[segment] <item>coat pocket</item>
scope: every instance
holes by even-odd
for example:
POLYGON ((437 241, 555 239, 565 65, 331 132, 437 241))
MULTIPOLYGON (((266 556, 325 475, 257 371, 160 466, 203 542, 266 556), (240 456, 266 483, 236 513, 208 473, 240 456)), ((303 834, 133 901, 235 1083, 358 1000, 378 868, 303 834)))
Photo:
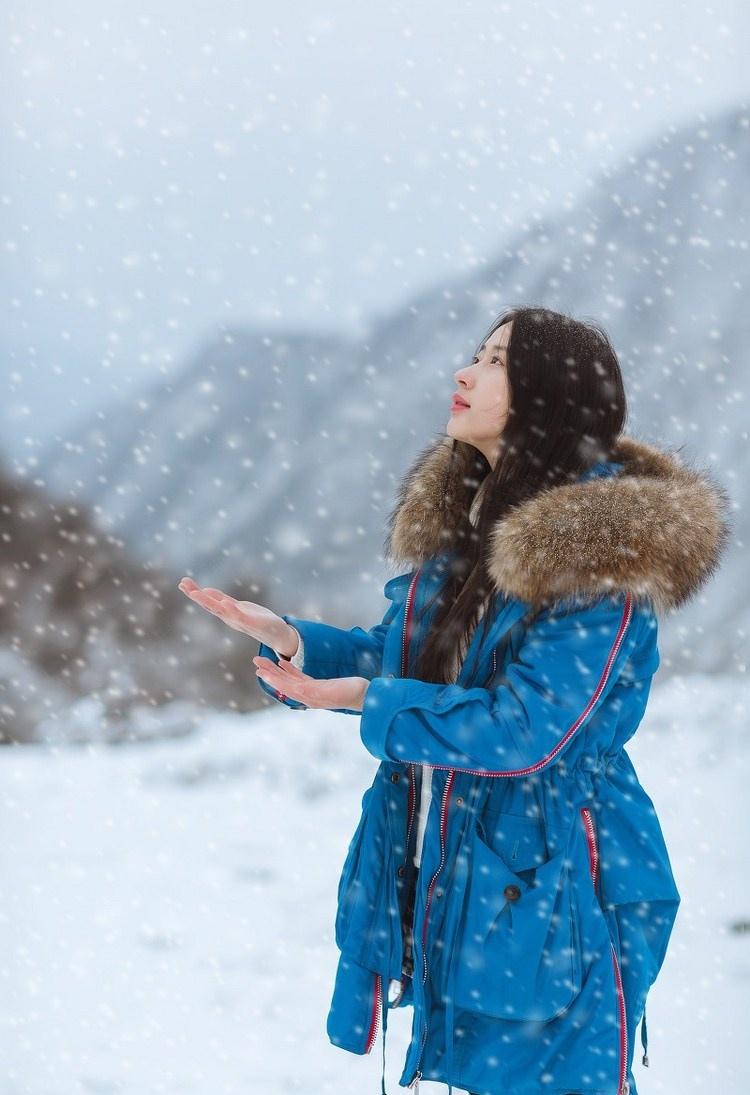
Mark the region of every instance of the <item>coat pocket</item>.
POLYGON ((569 882, 570 863, 563 850, 550 857, 541 822, 531 818, 501 813, 495 816, 490 838, 481 822, 477 822, 470 833, 471 862, 457 941, 454 993, 456 1007, 493 1017, 506 1019, 548 1021, 566 1010, 580 991, 582 983, 581 955, 569 882))
POLYGON ((349 911, 354 899, 352 892, 352 884, 358 873, 359 862, 361 855, 364 831, 368 815, 368 803, 374 788, 370 787, 365 792, 362 799, 360 818, 350 842, 340 875, 337 893, 337 908, 335 926, 335 937, 338 948, 342 951, 349 917, 349 911))
POLYGON ((365 967, 393 977, 401 976, 401 935, 390 833, 385 799, 373 786, 364 794, 362 814, 349 846, 339 881, 335 922, 335 939, 338 949, 365 967))

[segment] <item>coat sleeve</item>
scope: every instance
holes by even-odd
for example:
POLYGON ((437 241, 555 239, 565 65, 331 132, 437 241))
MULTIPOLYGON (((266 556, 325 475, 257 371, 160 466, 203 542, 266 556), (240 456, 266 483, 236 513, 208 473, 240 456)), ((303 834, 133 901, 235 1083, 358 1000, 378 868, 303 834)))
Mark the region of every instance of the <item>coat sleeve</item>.
MULTIPOLYGON (((283 614, 282 618, 296 629, 304 646, 303 673, 316 679, 330 679, 340 677, 359 676, 371 680, 381 672, 385 639, 390 626, 401 608, 415 571, 389 579, 384 585, 384 595, 390 602, 380 623, 367 630, 358 626, 351 629, 342 629, 325 623, 302 619, 293 615, 283 614)), ((280 658, 271 647, 260 642, 258 654, 278 663, 280 658)), ((258 677, 261 688, 274 699, 280 700, 278 691, 258 677)), ((307 709, 303 703, 286 697, 279 701, 293 709, 307 709)), ((339 712, 360 715, 360 711, 349 709, 331 709, 339 712)))
POLYGON ((376 758, 508 777, 535 773, 560 758, 579 730, 602 705, 625 666, 636 641, 632 598, 622 593, 583 607, 561 602, 544 610, 527 630, 514 660, 506 666, 499 684, 486 688, 422 682, 417 679, 376 677, 367 688, 359 730, 364 745, 376 758))

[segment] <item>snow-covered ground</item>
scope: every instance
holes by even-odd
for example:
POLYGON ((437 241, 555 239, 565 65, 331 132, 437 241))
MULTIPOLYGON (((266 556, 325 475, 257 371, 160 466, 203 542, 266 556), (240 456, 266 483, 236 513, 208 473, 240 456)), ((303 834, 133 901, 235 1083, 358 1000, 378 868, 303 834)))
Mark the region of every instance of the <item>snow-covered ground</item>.
MULTIPOLYGON (((331 1046, 324 1031, 337 956, 333 935, 336 889, 341 865, 377 762, 361 745, 357 717, 318 711, 291 711, 279 705, 253 716, 215 715, 194 735, 121 746, 7 747, 0 752, 2 1003, 0 1010, 0 1092, 4 1095, 177 1095, 257 1095, 380 1092, 381 1038, 370 1056, 357 1057, 331 1046)), ((647 1001, 650 1068, 643 1068, 638 1036, 634 1064, 640 1095, 745 1095, 750 1089, 750 1066, 745 1045, 750 997, 750 907, 748 689, 737 679, 693 676, 654 686, 645 720, 627 750, 660 816, 682 900, 665 965, 647 1001)), ((410 1033, 411 1008, 389 1013, 386 1086, 396 1092, 410 1033)), ((445 1085, 424 1084, 424 1092, 447 1092, 445 1085)))

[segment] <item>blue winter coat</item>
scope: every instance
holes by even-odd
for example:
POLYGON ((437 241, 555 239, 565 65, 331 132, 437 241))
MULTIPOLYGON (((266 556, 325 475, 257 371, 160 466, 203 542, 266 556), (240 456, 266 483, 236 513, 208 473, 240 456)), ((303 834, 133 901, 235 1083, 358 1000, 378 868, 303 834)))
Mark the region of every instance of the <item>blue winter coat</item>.
MULTIPOLYGON (((389 980, 402 978, 404 907, 414 875, 412 852, 418 767, 433 767, 432 792, 414 906, 414 971, 397 1006, 414 1006, 412 1036, 399 1084, 415 1087, 421 1077, 485 1095, 638 1095, 632 1065, 637 1023, 646 1055, 645 998, 663 963, 680 900, 657 814, 624 748, 642 719, 658 660, 658 613, 685 601, 714 570, 728 535, 726 494, 706 476, 645 443, 622 437, 617 461, 597 465, 578 480, 522 504, 495 529, 493 569, 497 589, 487 609, 489 628, 477 627, 456 684, 429 684, 409 675, 436 608, 422 612, 447 574, 440 533, 457 515, 434 509, 450 473, 450 438, 430 447, 407 476, 391 526, 390 557, 416 564, 384 584, 389 607, 379 625, 347 630, 285 614, 304 638, 304 672, 317 679, 356 675, 370 679, 359 726, 362 743, 381 764, 362 800, 362 811, 340 875, 334 937, 340 954, 327 1026, 329 1041, 355 1054, 369 1053, 387 1024, 389 980)), ((263 643, 258 653, 278 660, 263 643)))

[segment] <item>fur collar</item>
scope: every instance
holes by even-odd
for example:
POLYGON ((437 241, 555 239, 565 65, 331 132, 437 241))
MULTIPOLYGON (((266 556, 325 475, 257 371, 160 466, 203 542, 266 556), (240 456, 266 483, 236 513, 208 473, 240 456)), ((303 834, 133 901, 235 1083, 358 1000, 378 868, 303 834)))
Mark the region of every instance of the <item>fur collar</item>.
MULTIPOLYGON (((631 593, 636 601, 648 600, 659 614, 678 607, 693 597, 717 568, 730 534, 728 493, 707 471, 685 465, 679 456, 622 433, 613 458, 621 468, 605 463, 597 465, 592 477, 549 488, 516 506, 491 530, 488 569, 497 591, 538 607, 546 600, 569 596, 592 598, 614 592, 631 593)), ((443 434, 421 451, 399 485, 397 501, 388 519, 388 532, 384 546, 386 559, 400 566, 417 567, 446 549, 445 534, 458 526, 468 493, 458 461, 450 482, 446 481, 453 439, 443 434)))

